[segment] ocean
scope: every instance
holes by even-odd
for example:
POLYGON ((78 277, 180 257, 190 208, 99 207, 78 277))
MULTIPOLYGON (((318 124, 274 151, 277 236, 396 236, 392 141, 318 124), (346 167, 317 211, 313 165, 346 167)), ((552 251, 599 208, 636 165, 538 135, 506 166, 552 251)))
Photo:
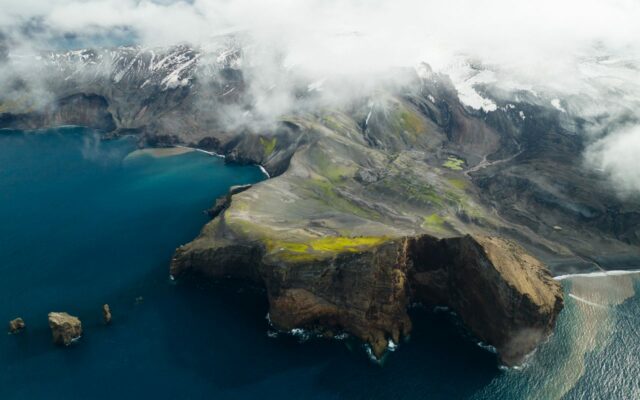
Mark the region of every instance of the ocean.
POLYGON ((495 355, 479 347, 449 313, 412 309, 415 327, 411 338, 386 357, 382 366, 370 361, 360 342, 348 338, 342 341, 304 338, 272 332, 265 317, 268 308, 263 291, 232 281, 207 282, 197 278, 172 282, 167 271, 174 248, 193 239, 209 218, 203 212, 232 185, 259 182, 265 178, 258 167, 227 165, 218 157, 185 149, 138 151, 133 136, 103 142, 96 131, 72 127, 33 132, 0 131, 0 322, 22 316, 28 326, 21 334, 0 336, 0 399, 109 399, 113 398, 246 399, 628 399, 640 398, 640 295, 640 276, 634 274, 605 277, 572 277, 562 280, 567 300, 555 333, 519 370, 500 370, 495 355), (53 346, 47 323, 48 311, 65 311, 83 320, 84 336, 67 349, 53 346), (114 319, 108 327, 102 323, 101 305, 110 303, 114 319))

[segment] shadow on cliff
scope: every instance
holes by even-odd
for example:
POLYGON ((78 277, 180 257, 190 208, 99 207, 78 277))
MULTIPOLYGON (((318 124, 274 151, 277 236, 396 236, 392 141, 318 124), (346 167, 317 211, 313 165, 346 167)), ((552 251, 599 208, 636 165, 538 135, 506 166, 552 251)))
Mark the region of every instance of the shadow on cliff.
POLYGON ((370 362, 360 342, 311 339, 301 344, 296 338, 281 334, 276 340, 267 336, 269 326, 265 317, 268 309, 265 293, 259 289, 246 287, 242 282, 226 281, 209 282, 193 279, 185 279, 176 286, 174 295, 169 300, 183 303, 178 309, 190 308, 191 316, 171 315, 172 311, 167 309, 166 324, 163 328, 168 352, 176 368, 190 369, 212 385, 215 389, 230 392, 261 392, 261 387, 270 392, 275 385, 282 385, 282 394, 301 394, 311 386, 315 393, 325 393, 347 398, 397 398, 416 390, 415 394, 444 393, 450 398, 458 398, 473 393, 487 384, 498 374, 496 357, 463 336, 461 329, 447 313, 434 313, 423 310, 412 311, 415 328, 412 339, 387 357, 382 367, 370 362), (399 390, 394 383, 404 381, 411 375, 415 376, 412 382, 421 382, 421 387, 399 390), (458 385, 464 374, 465 387, 458 385))
MULTIPOLYGON (((102 370, 127 370, 127 392, 143 394, 152 387, 159 387, 171 392, 193 380, 210 392, 234 398, 256 395, 302 397, 310 393, 349 398, 396 398, 445 394, 449 398, 462 398, 485 386, 498 374, 495 356, 481 349, 462 335, 460 330, 446 313, 433 313, 422 310, 412 311, 415 328, 411 339, 388 357, 383 368, 370 362, 361 345, 354 341, 310 340, 302 344, 294 337, 282 335, 276 339, 267 337, 269 326, 265 317, 268 309, 266 295, 262 289, 249 287, 241 282, 226 280, 212 282, 202 279, 186 278, 172 285, 161 269, 146 275, 139 281, 113 293, 108 300, 112 307, 114 318, 110 326, 103 325, 100 304, 89 303, 55 306, 80 317, 83 322, 84 334, 80 342, 68 348, 57 348, 51 342, 45 316, 29 316, 27 330, 15 338, 16 345, 7 357, 15 362, 32 364, 45 357, 68 371, 70 377, 86 368, 102 370), (150 369, 161 376, 175 377, 180 381, 154 378, 152 374, 143 372, 150 369), (400 388, 395 385, 407 381, 420 383, 416 387, 400 388)), ((95 377, 98 385, 106 385, 104 395, 119 389, 110 386, 108 375, 95 377)))

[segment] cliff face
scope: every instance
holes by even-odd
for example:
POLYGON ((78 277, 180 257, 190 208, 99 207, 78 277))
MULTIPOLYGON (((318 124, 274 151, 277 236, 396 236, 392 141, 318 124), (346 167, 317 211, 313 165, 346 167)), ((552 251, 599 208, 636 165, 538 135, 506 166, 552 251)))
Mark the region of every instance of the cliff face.
POLYGON ((213 277, 231 276, 251 279, 264 285, 269 296, 271 322, 279 329, 305 328, 331 336, 337 332, 346 331, 367 342, 378 357, 384 353, 390 340, 397 343, 411 332, 412 325, 407 312, 408 305, 417 302, 429 307, 445 306, 456 312, 473 335, 496 348, 502 361, 508 365, 516 365, 551 333, 563 303, 561 288, 539 261, 529 255, 515 243, 494 237, 463 237, 439 240, 428 235, 394 239, 381 237, 361 238, 325 238, 309 243, 289 243, 283 248, 270 251, 261 243, 243 245, 233 244, 212 249, 189 245, 180 248, 172 262, 171 273, 178 276, 194 269, 213 277))
POLYGON ((409 278, 413 299, 428 305, 446 305, 456 312, 474 335, 497 349, 503 362, 508 365, 516 365, 552 332, 556 318, 563 306, 562 289, 540 262, 515 243, 495 237, 466 237, 438 240, 425 236, 408 240, 408 252, 412 265, 409 278))
POLYGON ((38 129, 44 127, 67 125, 76 125, 89 127, 108 132, 114 130, 116 126, 111 114, 108 110, 108 103, 105 98, 95 95, 76 94, 71 96, 60 99, 54 104, 36 112, 25 114, 6 114, 0 113, 0 126, 13 129, 38 129))

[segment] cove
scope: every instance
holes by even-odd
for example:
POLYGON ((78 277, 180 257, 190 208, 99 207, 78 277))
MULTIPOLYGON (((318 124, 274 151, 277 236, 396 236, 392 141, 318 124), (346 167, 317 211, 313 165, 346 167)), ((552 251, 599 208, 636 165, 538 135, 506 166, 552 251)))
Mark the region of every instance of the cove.
MULTIPOLYGON (((0 131, 0 324, 21 315, 28 325, 20 335, 0 335, 0 399, 214 398, 219 399, 294 398, 315 399, 447 399, 458 398, 495 399, 596 397, 605 392, 610 399, 621 393, 635 394, 640 374, 632 356, 640 347, 637 330, 640 321, 637 277, 628 277, 628 296, 607 304, 606 309, 593 309, 569 296, 554 336, 538 351, 522 371, 499 372, 494 356, 476 345, 446 312, 411 311, 416 325, 411 340, 392 353, 383 367, 371 363, 359 342, 310 340, 301 345, 298 338, 272 332, 265 317, 268 309, 262 290, 230 281, 210 282, 196 278, 171 283, 167 271, 174 248, 193 239, 209 219, 203 212, 232 185, 258 182, 264 178, 258 167, 227 165, 221 159, 198 152, 138 152, 134 136, 102 142, 98 133, 84 128, 63 128, 36 132, 0 131), (84 335, 78 343, 65 349, 53 346, 45 317, 49 311, 66 311, 83 319, 84 335), (606 323, 610 333, 595 338, 596 348, 581 346, 583 334, 597 317, 606 323), (101 305, 109 302, 114 313, 111 326, 102 325, 101 305), (611 374, 600 376, 604 362, 611 374)), ((563 281, 567 293, 576 289, 576 281, 563 281)), ((591 285, 576 295, 593 292, 591 285)))

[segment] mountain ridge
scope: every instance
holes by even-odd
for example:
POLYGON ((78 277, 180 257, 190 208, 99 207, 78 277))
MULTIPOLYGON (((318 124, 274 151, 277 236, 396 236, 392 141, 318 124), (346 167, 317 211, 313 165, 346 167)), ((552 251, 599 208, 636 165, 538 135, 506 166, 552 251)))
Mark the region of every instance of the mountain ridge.
MULTIPOLYGON (((468 238, 501 237, 503 252, 529 257, 528 251, 558 273, 591 270, 623 261, 633 264, 640 260, 640 209, 608 192, 603 175, 583 173, 579 158, 586 141, 575 129, 581 122, 555 107, 495 97, 495 111, 474 110, 461 103, 456 88, 446 75, 435 73, 425 64, 418 70, 400 70, 403 80, 382 80, 370 94, 330 108, 314 103, 317 90, 310 90, 307 82, 295 82, 296 100, 306 106, 270 121, 254 120, 257 99, 251 89, 252 72, 244 69, 240 50, 234 47, 203 55, 186 46, 177 46, 164 55, 149 49, 121 48, 105 70, 96 53, 78 52, 52 58, 54 73, 45 85, 55 99, 39 110, 4 101, 0 106, 0 127, 31 129, 63 124, 85 125, 106 131, 108 135, 137 133, 141 146, 190 145, 223 154, 229 162, 261 164, 273 178, 232 196, 229 206, 203 229, 198 239, 178 249, 171 266, 173 275, 196 272, 212 276, 235 276, 265 283, 277 324, 287 330, 300 323, 307 327, 344 329, 369 343, 379 357, 390 337, 395 343, 410 331, 404 312, 417 283, 413 263, 399 262, 396 256, 408 238, 467 242, 468 238), (337 299, 362 290, 374 300, 353 299, 354 310, 362 309, 360 316, 345 320, 341 315, 356 315, 337 299), (360 272, 341 279, 341 271, 351 268, 360 272), (372 291, 369 281, 382 285, 382 292, 372 291), (318 287, 329 276, 335 286, 318 287), (300 276, 299 265, 307 265, 307 276, 300 276), (510 248, 514 240, 528 250, 510 248), (309 313, 302 319, 286 319, 300 313, 309 313), (239 114, 249 123, 237 123, 239 114), (72 68, 78 63, 88 70, 72 68)), ((465 320, 473 333, 500 349, 503 361, 513 366, 524 359, 522 352, 508 350, 506 343, 531 327, 542 327, 542 334, 530 336, 519 345, 527 354, 550 333, 562 303, 561 289, 543 273, 535 277, 535 286, 550 292, 536 317, 519 319, 521 325, 507 329, 507 318, 495 324, 511 333, 510 340, 482 332, 488 327, 465 320)), ((485 260, 492 239, 473 239, 470 243, 483 243, 468 262, 456 265, 493 264, 498 271, 508 265, 526 276, 527 267, 504 255, 496 265, 485 260)), ((524 310, 518 295, 500 305, 486 304, 482 310, 524 310)), ((487 286, 483 299, 499 298, 509 279, 501 273, 503 283, 487 286)), ((463 316, 472 309, 458 305, 458 313, 463 316)), ((424 287, 439 288, 438 278, 424 287)), ((535 269, 544 271, 542 264, 534 261, 535 269)), ((515 291, 526 298, 523 287, 515 291)))

